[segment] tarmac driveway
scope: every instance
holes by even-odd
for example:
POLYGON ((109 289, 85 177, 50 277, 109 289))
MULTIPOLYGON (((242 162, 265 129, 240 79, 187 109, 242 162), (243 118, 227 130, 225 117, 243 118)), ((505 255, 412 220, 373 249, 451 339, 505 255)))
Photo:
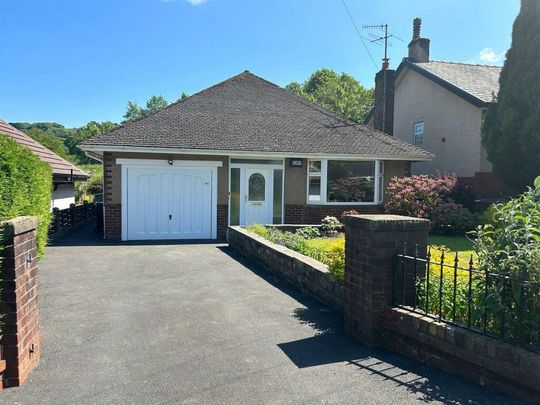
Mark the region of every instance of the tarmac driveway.
POLYGON ((508 399, 398 355, 382 350, 371 350, 353 341, 342 332, 340 316, 242 261, 224 245, 207 244, 151 245, 113 245, 89 242, 75 237, 71 240, 80 246, 49 247, 40 266, 40 297, 42 352, 41 362, 22 387, 6 389, 0 396, 0 402, 26 404, 74 404, 247 403, 339 403, 396 404, 431 401, 450 403, 509 403, 508 399))

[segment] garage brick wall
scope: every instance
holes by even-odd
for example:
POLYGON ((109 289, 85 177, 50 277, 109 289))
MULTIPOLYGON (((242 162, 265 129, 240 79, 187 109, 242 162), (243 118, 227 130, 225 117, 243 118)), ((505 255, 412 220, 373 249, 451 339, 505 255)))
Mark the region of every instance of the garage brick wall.
POLYGON ((229 168, 228 167, 229 160, 228 156, 193 155, 175 154, 133 153, 125 152, 105 152, 103 159, 104 181, 104 206, 105 212, 104 237, 107 239, 121 239, 121 165, 116 164, 116 158, 178 160, 221 161, 223 166, 218 168, 218 183, 217 187, 218 191, 218 216, 217 220, 218 224, 218 238, 223 238, 225 230, 227 225, 229 168))

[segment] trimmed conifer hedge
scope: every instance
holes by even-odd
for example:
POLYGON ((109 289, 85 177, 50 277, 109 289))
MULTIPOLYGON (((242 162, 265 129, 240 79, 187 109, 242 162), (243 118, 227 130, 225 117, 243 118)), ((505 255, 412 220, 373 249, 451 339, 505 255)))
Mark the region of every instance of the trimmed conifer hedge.
POLYGON ((47 240, 47 233, 51 218, 50 207, 52 184, 52 173, 49 165, 43 162, 28 149, 22 146, 6 135, 0 133, 0 221, 27 215, 37 217, 39 222, 37 233, 38 256, 42 257, 47 240))

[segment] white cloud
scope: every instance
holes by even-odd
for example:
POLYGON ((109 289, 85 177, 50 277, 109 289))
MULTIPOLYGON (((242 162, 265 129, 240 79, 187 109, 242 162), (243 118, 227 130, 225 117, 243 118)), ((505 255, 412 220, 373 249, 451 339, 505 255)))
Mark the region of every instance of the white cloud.
POLYGON ((478 57, 481 62, 488 63, 498 63, 502 61, 504 56, 504 52, 497 54, 492 48, 488 47, 483 49, 479 53, 478 57))

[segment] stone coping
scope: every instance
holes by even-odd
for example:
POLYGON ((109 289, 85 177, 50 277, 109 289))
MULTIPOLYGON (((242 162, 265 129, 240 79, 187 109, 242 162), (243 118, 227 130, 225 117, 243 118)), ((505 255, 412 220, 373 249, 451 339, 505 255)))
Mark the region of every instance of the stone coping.
POLYGON ((38 224, 37 218, 32 216, 23 216, 0 222, 0 228, 3 228, 3 232, 4 238, 8 238, 28 232, 36 229, 38 224))
POLYGON ((374 231, 430 231, 430 221, 426 219, 416 218, 398 215, 382 214, 366 214, 364 215, 351 215, 345 217, 345 226, 350 225, 362 229, 374 231))

